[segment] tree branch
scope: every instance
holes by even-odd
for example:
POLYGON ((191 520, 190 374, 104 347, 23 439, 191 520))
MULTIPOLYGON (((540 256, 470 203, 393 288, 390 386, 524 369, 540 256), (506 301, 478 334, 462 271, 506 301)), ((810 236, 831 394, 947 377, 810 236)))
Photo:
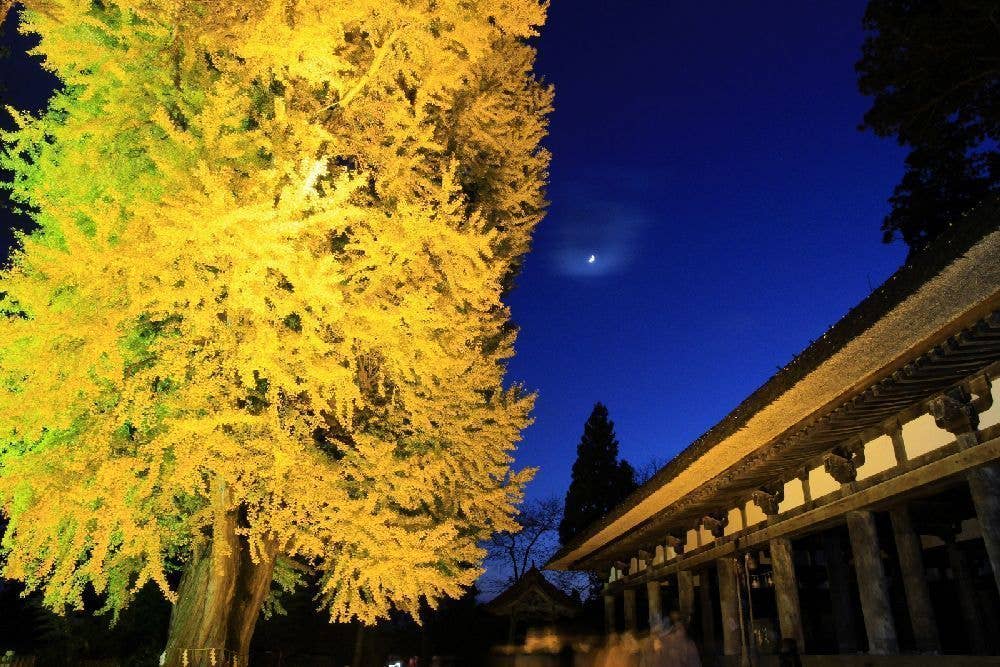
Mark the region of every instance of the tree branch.
POLYGON ((508 548, 509 553, 513 566, 513 573, 514 581, 520 580, 520 575, 518 571, 518 563, 513 540, 508 548))
POLYGON ((550 530, 549 528, 541 528, 530 541, 524 550, 521 570, 522 574, 526 572, 528 568, 527 566, 532 550, 539 539, 544 533, 550 530))
POLYGON ((336 106, 345 106, 351 102, 357 95, 361 93, 368 84, 387 56, 392 47, 399 37, 405 25, 395 28, 376 51, 375 55, 365 74, 350 88, 344 96, 328 105, 325 109, 331 109, 336 106))

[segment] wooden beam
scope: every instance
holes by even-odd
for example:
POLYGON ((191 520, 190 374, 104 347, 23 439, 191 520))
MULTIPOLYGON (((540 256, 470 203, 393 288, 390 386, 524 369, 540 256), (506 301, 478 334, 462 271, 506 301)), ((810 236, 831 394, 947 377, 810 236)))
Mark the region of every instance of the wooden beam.
POLYGON ((766 542, 776 537, 801 533, 807 530, 813 530, 819 525, 844 515, 850 511, 871 506, 937 481, 961 476, 965 472, 1000 458, 1000 437, 959 452, 908 471, 844 497, 834 499, 809 511, 754 531, 738 540, 741 548, 766 542))
POLYGON ((669 563, 649 569, 643 573, 643 579, 661 579, 669 575, 685 570, 695 569, 699 566, 735 552, 735 541, 726 541, 713 547, 704 548, 683 558, 676 558, 669 563))
POLYGON ((627 576, 613 585, 663 578, 670 574, 695 568, 702 564, 729 554, 766 543, 776 538, 814 532, 825 525, 843 518, 848 512, 869 508, 889 501, 920 488, 946 480, 960 478, 970 471, 1000 459, 1000 429, 992 427, 986 431, 992 438, 980 444, 936 459, 938 452, 929 453, 930 462, 924 463, 924 457, 909 461, 902 472, 887 477, 877 476, 858 483, 858 490, 846 496, 834 492, 803 506, 802 510, 786 518, 778 517, 776 521, 763 527, 747 529, 663 564, 648 568, 638 575, 627 576))

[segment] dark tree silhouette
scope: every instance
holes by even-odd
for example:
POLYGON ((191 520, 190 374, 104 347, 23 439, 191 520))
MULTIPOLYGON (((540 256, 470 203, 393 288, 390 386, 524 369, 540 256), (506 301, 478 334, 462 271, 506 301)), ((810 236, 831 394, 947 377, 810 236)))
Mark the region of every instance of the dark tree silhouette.
POLYGON ((499 532, 494 534, 487 545, 488 559, 499 564, 503 568, 505 576, 500 580, 501 587, 505 587, 517 581, 533 566, 545 562, 557 548, 556 539, 562 515, 562 510, 558 497, 553 497, 532 501, 527 501, 522 505, 517 518, 520 530, 516 532, 499 532))
POLYGON ((1000 136, 1000 4, 994 0, 870 0, 863 20, 868 33, 857 68, 860 91, 874 99, 861 127, 884 137, 892 137, 912 150, 905 161, 905 173, 890 199, 891 209, 882 226, 886 243, 899 236, 909 245, 912 255, 952 225, 959 224, 964 213, 1000 189, 1000 153, 996 150, 1000 136))
MULTIPOLYGON (((495 565, 496 576, 479 582, 487 593, 499 593, 521 578, 533 567, 542 567, 559 548, 559 528, 563 513, 562 500, 554 496, 525 502, 521 507, 517 519, 521 529, 517 532, 501 532, 494 534, 486 544, 488 561, 495 565)), ((542 573, 553 584, 569 594, 575 592, 586 596, 592 584, 587 576, 575 571, 559 571, 547 570, 542 573)))
POLYGON ((597 402, 584 427, 584 431, 577 449, 577 458, 572 469, 571 483, 566 496, 563 518, 559 526, 560 542, 565 544, 589 525, 612 509, 636 488, 635 471, 629 463, 618 458, 619 444, 614 433, 614 423, 609 420, 607 407, 597 402))

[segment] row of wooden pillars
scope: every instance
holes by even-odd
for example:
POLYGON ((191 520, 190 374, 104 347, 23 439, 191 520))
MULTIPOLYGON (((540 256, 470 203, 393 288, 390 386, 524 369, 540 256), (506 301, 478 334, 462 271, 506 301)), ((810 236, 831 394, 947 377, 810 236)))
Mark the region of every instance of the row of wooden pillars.
MULTIPOLYGON (((899 640, 874 511, 850 511, 843 516, 848 539, 841 538, 842 526, 838 531, 824 530, 819 536, 826 565, 838 653, 855 653, 861 648, 858 636, 867 637, 867 653, 874 655, 892 655, 900 652, 899 640), (860 601, 861 614, 858 619, 856 598, 860 601), (854 560, 854 577, 848 562, 854 560)), ((695 597, 699 597, 701 635, 706 645, 721 640, 722 655, 739 656, 747 642, 743 636, 747 619, 747 600, 739 597, 746 592, 744 562, 730 555, 707 566, 716 573, 717 592, 707 585, 707 571, 702 571, 700 585, 694 586, 695 571, 681 570, 676 575, 676 605, 681 614, 690 618, 695 610, 695 597), (721 614, 721 628, 716 628, 717 617, 704 611, 713 609, 713 592, 721 614)), ((907 505, 902 503, 887 509, 905 602, 916 650, 924 654, 941 652, 938 624, 928 588, 921 541, 907 505)), ((810 652, 804 629, 792 540, 779 536, 767 544, 771 562, 776 613, 781 639, 793 639, 801 652, 810 652)), ((967 482, 994 577, 998 570, 993 548, 1000 540, 1000 490, 995 485, 1000 476, 995 464, 976 470, 967 482), (972 484, 973 475, 986 484, 972 484), (983 497, 983 492, 990 489, 990 497, 983 497)), ((954 537, 945 541, 972 653, 984 653, 987 646, 981 619, 977 617, 974 587, 965 558, 954 537)), ((645 583, 650 628, 661 624, 665 614, 663 589, 659 580, 645 583)), ((638 626, 637 588, 626 588, 622 600, 625 629, 635 630, 638 626)), ((616 600, 610 594, 605 600, 608 632, 616 631, 616 600)), ((716 646, 705 645, 706 652, 715 653, 716 646)))

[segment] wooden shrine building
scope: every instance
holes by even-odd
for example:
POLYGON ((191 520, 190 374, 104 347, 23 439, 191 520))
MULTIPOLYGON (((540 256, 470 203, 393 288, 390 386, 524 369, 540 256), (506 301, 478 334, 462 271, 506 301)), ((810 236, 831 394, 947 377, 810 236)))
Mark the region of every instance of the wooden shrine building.
POLYGON ((579 600, 573 598, 548 581, 534 565, 520 578, 491 601, 484 604, 484 609, 491 614, 509 619, 508 643, 513 644, 519 640, 523 630, 534 625, 549 625, 577 616, 580 609, 579 600))
POLYGON ((794 639, 805 664, 826 664, 820 655, 850 654, 834 664, 981 664, 959 656, 1000 654, 1000 206, 993 204, 976 211, 949 235, 918 255, 704 435, 693 442, 628 499, 561 549, 547 564, 548 568, 607 572, 605 595, 606 629, 644 631, 674 607, 688 616, 707 664, 739 664, 743 654, 765 665, 779 640, 794 639))

